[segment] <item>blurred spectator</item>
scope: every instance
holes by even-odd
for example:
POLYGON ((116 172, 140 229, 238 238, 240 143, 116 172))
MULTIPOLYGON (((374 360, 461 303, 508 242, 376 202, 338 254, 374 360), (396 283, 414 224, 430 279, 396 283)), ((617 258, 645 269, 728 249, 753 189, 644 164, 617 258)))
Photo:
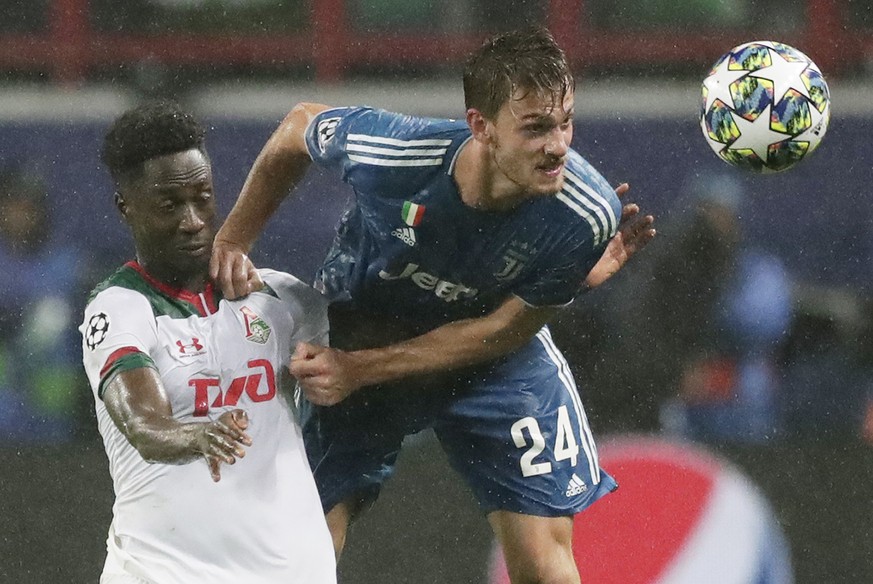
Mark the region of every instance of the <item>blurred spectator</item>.
POLYGON ((780 432, 780 350, 786 341, 792 316, 791 283, 781 260, 744 238, 739 213, 743 195, 740 183, 731 175, 701 175, 690 187, 691 202, 681 204, 684 211, 660 232, 665 235, 649 259, 651 271, 644 283, 632 282, 635 292, 624 295, 624 300, 638 305, 624 309, 630 318, 625 321, 624 353, 634 362, 633 372, 626 371, 627 383, 650 409, 649 416, 659 409, 661 426, 665 431, 712 442, 762 442, 780 432))
POLYGON ((795 289, 795 319, 783 359, 786 364, 785 395, 785 428, 793 440, 805 438, 832 443, 836 440, 846 443, 858 440, 859 435, 866 435, 864 425, 865 405, 865 385, 869 384, 869 342, 865 341, 870 333, 865 317, 866 308, 855 292, 806 284, 795 289))
POLYGON ((81 301, 77 273, 77 253, 73 248, 55 239, 51 227, 45 185, 40 175, 17 168, 0 172, 0 275, 0 366, 0 439, 16 441, 39 440, 62 440, 72 436, 75 426, 75 394, 79 373, 75 329, 71 320, 73 302, 81 301))

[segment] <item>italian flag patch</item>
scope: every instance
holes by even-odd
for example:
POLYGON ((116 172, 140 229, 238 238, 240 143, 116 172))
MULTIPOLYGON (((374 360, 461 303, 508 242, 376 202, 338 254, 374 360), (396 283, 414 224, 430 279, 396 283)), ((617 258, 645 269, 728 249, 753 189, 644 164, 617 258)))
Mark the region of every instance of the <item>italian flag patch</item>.
POLYGON ((402 217, 404 222, 411 227, 415 227, 419 225, 425 211, 425 206, 406 201, 403 205, 402 212, 402 217))

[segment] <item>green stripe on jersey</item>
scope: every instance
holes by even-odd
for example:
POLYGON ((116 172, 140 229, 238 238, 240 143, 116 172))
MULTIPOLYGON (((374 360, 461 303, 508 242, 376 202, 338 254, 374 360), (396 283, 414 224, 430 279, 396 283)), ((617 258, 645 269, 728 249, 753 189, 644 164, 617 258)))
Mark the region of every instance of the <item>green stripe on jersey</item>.
MULTIPOLYGON (((129 266, 123 266, 96 287, 89 296, 88 304, 101 292, 113 287, 125 288, 142 294, 150 302, 155 317, 162 316, 181 319, 200 315, 199 311, 196 306, 187 301, 169 296, 158 290, 145 281, 141 275, 133 268, 129 266)), ((216 303, 221 299, 220 292, 215 289, 216 303)))
POLYGON ((124 371, 145 367, 149 367, 158 370, 151 357, 144 353, 137 352, 125 355, 115 361, 110 367, 100 381, 98 387, 98 397, 102 399, 105 391, 106 385, 118 374, 124 371))
MULTIPOLYGON (((96 286, 89 295, 87 303, 90 304, 98 294, 112 287, 118 287, 128 289, 140 293, 148 300, 152 307, 154 316, 165 316, 182 319, 200 315, 198 308, 193 304, 185 300, 167 295, 155 288, 145 280, 139 272, 130 266, 123 266, 108 278, 96 286)), ((264 287, 253 294, 264 293, 279 300, 279 294, 265 282, 264 287)), ((213 290, 216 306, 223 298, 220 289, 216 286, 213 290)))

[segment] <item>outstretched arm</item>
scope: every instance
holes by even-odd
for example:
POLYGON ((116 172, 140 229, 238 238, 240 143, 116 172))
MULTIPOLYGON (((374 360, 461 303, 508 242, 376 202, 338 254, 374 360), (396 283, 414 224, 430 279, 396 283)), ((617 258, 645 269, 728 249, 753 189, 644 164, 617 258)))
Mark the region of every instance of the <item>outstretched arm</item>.
POLYGON ((313 117, 329 107, 324 105, 303 103, 296 106, 284 119, 272 135, 258 156, 249 173, 238 199, 216 236, 210 267, 210 275, 220 286, 225 297, 232 299, 246 295, 260 287, 259 278, 247 255, 269 219, 303 176, 311 161, 306 147, 304 133, 313 117))
POLYGON ((146 461, 154 463, 183 464, 202 456, 207 461, 212 478, 216 482, 220 480, 220 463, 234 464, 236 459, 246 456, 242 445, 250 446, 253 442, 245 431, 248 425, 247 415, 243 410, 237 409, 224 413, 214 422, 182 423, 172 417, 172 410, 166 392, 156 371, 148 366, 121 372, 107 385, 103 395, 103 400, 109 414, 121 432, 146 461))
POLYGON ((291 359, 290 370, 295 375, 309 400, 319 405, 334 405, 361 387, 392 381, 411 376, 453 370, 499 357, 519 348, 529 341, 556 312, 557 308, 532 308, 513 296, 488 316, 453 322, 439 327, 425 334, 406 341, 379 348, 347 352, 317 345, 300 343, 291 359))

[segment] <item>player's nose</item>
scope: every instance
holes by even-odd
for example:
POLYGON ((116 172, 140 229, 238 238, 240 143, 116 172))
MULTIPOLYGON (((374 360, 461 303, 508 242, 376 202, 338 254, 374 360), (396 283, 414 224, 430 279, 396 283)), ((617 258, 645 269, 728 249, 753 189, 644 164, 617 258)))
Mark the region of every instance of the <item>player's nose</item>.
POLYGON ((203 229, 207 225, 207 220, 194 205, 188 205, 185 210, 180 220, 179 227, 182 231, 190 233, 195 233, 203 229))
POLYGON ((568 142, 563 132, 557 131, 550 134, 549 139, 545 142, 544 151, 547 155, 558 158, 562 158, 567 155, 569 148, 568 142))

